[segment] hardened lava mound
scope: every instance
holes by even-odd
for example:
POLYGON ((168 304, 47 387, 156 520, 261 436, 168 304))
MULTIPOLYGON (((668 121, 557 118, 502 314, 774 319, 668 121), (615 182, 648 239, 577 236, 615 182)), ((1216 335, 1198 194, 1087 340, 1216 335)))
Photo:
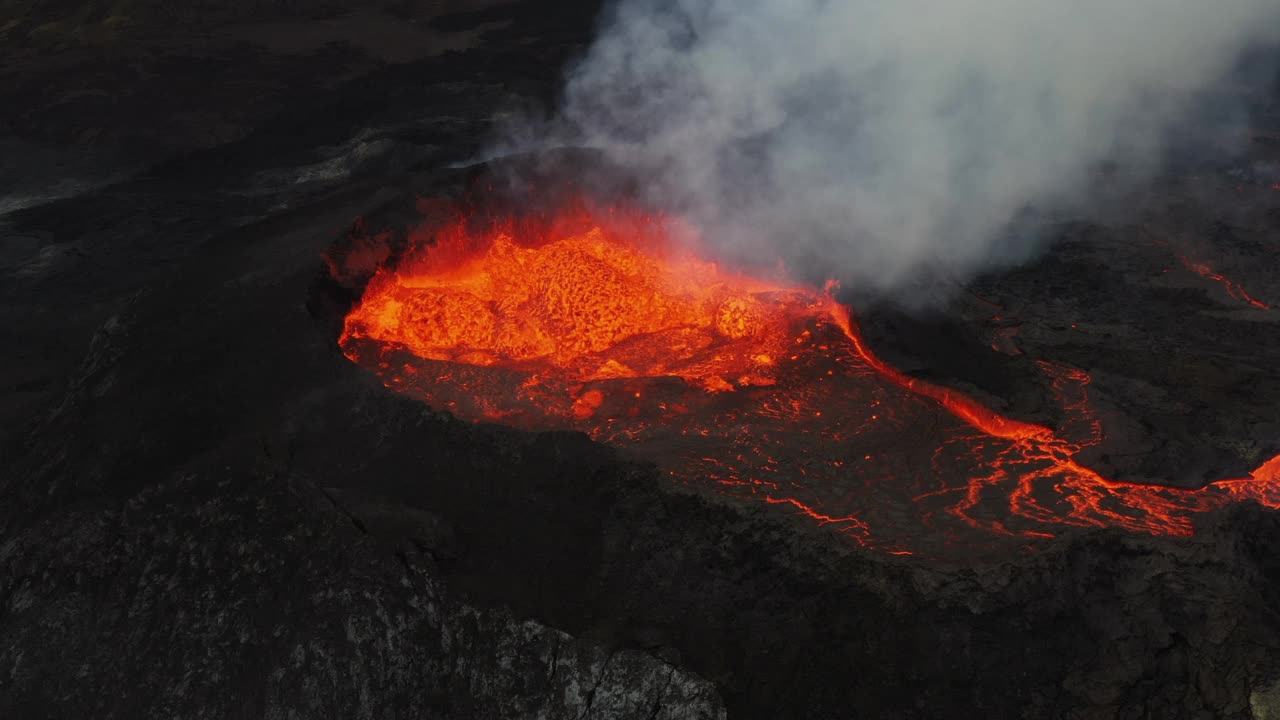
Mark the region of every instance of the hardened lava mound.
POLYGON ((339 344, 350 359, 376 373, 387 386, 469 420, 498 422, 532 430, 577 430, 658 464, 677 484, 744 502, 763 502, 831 528, 869 548, 898 554, 935 554, 995 545, 1028 546, 1073 527, 1113 527, 1155 535, 1191 535, 1193 515, 1245 499, 1280 508, 1280 456, 1264 463, 1249 475, 1190 490, 1109 480, 1077 458, 1101 442, 1107 430, 1089 402, 1090 375, 1079 368, 1039 361, 1063 419, 1052 428, 1004 416, 959 392, 900 372, 878 357, 861 336, 855 319, 828 288, 807 287, 774 274, 733 270, 709 260, 694 230, 673 219, 616 208, 601 210, 570 202, 561 210, 534 218, 456 218, 413 233, 401 252, 374 252, 379 265, 346 320, 339 344))

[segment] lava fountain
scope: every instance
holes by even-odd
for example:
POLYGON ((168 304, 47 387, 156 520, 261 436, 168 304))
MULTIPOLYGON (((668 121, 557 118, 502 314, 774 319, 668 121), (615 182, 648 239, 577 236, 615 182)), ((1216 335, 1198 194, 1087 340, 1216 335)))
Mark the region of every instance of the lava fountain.
POLYGON ((1027 544, 1070 527, 1116 527, 1149 534, 1191 535, 1193 514, 1247 499, 1280 508, 1280 456, 1260 466, 1251 476, 1191 490, 1110 481, 1075 460, 1081 451, 1102 441, 1104 430, 1089 406, 1087 372, 1042 362, 1067 420, 1052 429, 1006 417, 954 390, 902 373, 877 357, 861 336, 855 319, 830 291, 787 281, 779 273, 741 272, 705 259, 694 231, 673 219, 617 209, 599 212, 577 202, 545 217, 518 217, 476 224, 465 217, 412 238, 402 254, 378 268, 346 320, 340 343, 347 357, 377 373, 386 385, 472 421, 495 421, 528 429, 573 429, 653 461, 673 480, 701 491, 792 509, 871 548, 897 553, 930 552, 996 537, 1027 544))

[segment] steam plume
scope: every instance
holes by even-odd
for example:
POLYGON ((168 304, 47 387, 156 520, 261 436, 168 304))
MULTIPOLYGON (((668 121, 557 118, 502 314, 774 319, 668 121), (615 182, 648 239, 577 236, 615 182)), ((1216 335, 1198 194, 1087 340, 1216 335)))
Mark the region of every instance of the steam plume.
POLYGON ((1116 161, 1130 168, 1152 168, 1159 155, 1164 130, 1185 108, 1192 91, 1210 86, 1226 74, 1244 46, 1280 35, 1280 2, 1272 0, 622 0, 608 11, 596 41, 568 78, 560 120, 578 142, 603 148, 616 162, 652 173, 655 200, 694 216, 731 250, 784 257, 794 264, 821 261, 823 270, 881 290, 899 286, 928 268, 962 273, 979 269, 1010 249, 1005 230, 1024 209, 1079 197, 1101 161, 1116 161))

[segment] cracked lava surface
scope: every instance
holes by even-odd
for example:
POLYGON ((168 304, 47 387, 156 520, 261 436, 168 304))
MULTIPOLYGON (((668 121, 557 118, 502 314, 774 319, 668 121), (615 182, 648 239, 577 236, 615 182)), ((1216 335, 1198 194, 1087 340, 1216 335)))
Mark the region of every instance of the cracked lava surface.
MULTIPOLYGON (((1009 543, 1027 546, 1073 527, 1113 527, 1153 535, 1191 535, 1193 515, 1249 499, 1280 509, 1280 455, 1262 464, 1249 475, 1191 490, 1111 481, 1077 461, 1082 451, 1099 444, 1107 431, 1090 406, 1089 375, 1081 369, 1041 361, 1037 367, 1049 378, 1064 419, 1051 429, 1000 415, 960 392, 904 374, 880 359, 863 339, 849 310, 834 299, 831 288, 805 287, 777 278, 733 272, 700 258, 694 232, 675 221, 620 211, 595 213, 576 208, 536 220, 497 222, 478 232, 461 219, 428 237, 415 235, 398 262, 379 269, 345 322, 340 344, 348 358, 376 373, 386 385, 469 420, 497 422, 533 430, 575 430, 653 462, 676 483, 742 501, 763 503, 804 516, 878 552, 931 554, 1009 543)), ((1240 289, 1230 295, 1259 309, 1266 307, 1240 289)), ((1216 281, 1220 276, 1199 264, 1191 270, 1216 281)))

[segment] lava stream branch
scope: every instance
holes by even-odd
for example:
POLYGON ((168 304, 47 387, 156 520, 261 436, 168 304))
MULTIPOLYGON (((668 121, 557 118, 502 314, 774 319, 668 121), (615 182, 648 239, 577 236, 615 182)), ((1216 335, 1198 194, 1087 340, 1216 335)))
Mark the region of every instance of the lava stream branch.
MULTIPOLYGON (((855 351, 869 365, 898 386, 936 401, 947 411, 990 436, 1012 442, 990 462, 990 473, 971 477, 963 499, 951 509, 975 527, 1009 533, 1003 522, 972 517, 986 491, 1016 483, 1009 496, 1009 509, 1017 516, 1042 524, 1087 527, 1115 526, 1150 534, 1191 535, 1190 514, 1212 510, 1231 503, 1249 500, 1280 509, 1280 455, 1270 459, 1247 477, 1213 482, 1202 488, 1188 490, 1110 480, 1074 460, 1079 452, 1102 441, 1102 426, 1088 407, 1086 388, 1091 378, 1083 371, 1040 362, 1041 369, 1049 374, 1065 411, 1090 428, 1086 439, 1074 442, 1059 437, 1045 427, 1004 418, 964 395, 903 374, 877 357, 860 336, 856 323, 847 309, 833 301, 830 312, 849 339, 855 351), (1053 506, 1040 499, 1047 495, 1053 506)), ((1021 534, 1043 537, 1044 532, 1029 529, 1021 534)))
POLYGON ((1189 270, 1204 278, 1221 284, 1229 296, 1234 299, 1245 303, 1257 309, 1264 310, 1272 310, 1271 306, 1253 297, 1237 282, 1214 270, 1206 263, 1193 261, 1184 255, 1178 255, 1179 261, 1189 270))

